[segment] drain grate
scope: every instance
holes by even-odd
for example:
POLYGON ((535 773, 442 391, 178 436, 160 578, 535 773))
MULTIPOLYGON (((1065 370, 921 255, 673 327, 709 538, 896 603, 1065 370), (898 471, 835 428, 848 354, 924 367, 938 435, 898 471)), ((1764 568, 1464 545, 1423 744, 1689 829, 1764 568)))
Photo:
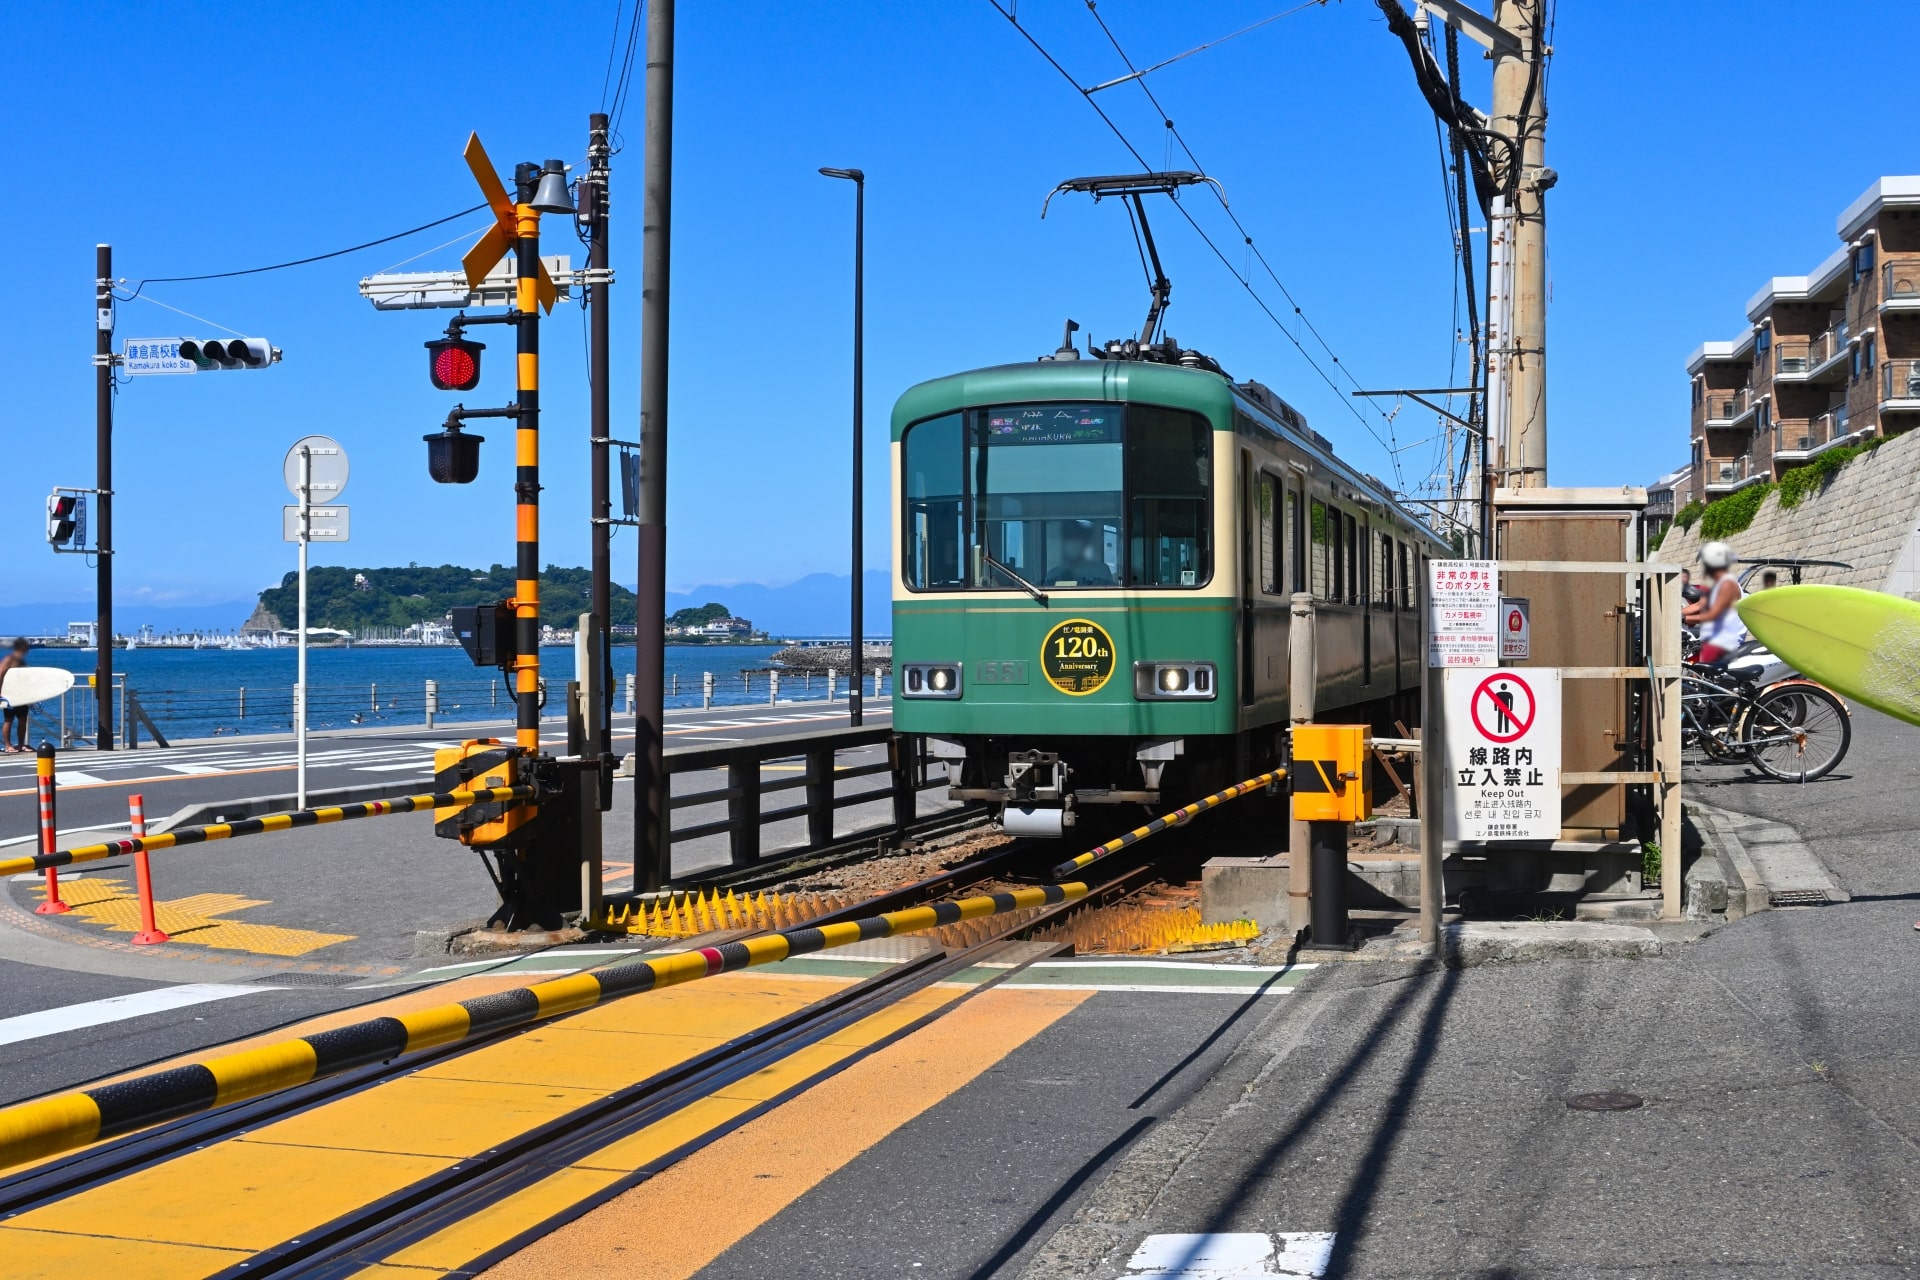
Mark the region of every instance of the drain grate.
POLYGON ((288 971, 268 975, 254 980, 253 985, 288 987, 343 987, 369 980, 364 974, 349 974, 288 971))
POLYGON ((1829 900, 1824 890, 1783 890, 1771 891, 1769 899, 1770 905, 1775 907, 1796 906, 1814 906, 1825 905, 1829 900))

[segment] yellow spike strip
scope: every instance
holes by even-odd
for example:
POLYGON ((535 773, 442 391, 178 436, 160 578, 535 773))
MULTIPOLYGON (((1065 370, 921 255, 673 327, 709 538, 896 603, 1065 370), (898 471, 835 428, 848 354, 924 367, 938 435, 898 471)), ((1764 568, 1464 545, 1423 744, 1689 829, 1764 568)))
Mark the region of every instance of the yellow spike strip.
POLYGON ((1288 772, 1283 769, 1267 772, 1215 793, 1156 819, 1106 843, 1055 866, 1049 874, 1057 879, 1074 874, 1098 860, 1158 833, 1186 823, 1200 814, 1285 778, 1288 772))
POLYGON ((74 1149, 168 1119, 267 1094, 342 1072, 485 1033, 537 1022, 627 996, 849 944, 1080 899, 1089 891, 1086 883, 1070 882, 914 907, 858 920, 754 937, 718 947, 627 960, 606 967, 441 1006, 351 1024, 109 1084, 0 1109, 0 1167, 14 1166, 74 1149))
POLYGON ((485 803, 538 800, 538 788, 528 785, 420 794, 389 799, 263 815, 234 822, 185 827, 168 832, 113 841, 31 856, 0 860, 0 876, 9 876, 133 854, 363 818, 485 803))

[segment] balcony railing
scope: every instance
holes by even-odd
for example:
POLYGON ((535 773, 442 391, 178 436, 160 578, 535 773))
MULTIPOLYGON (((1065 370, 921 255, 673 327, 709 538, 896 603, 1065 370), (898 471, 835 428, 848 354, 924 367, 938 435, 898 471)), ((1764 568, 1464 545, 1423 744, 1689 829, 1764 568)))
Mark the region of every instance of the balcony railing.
POLYGON ((1744 481, 1758 474, 1752 454, 1743 454, 1733 459, 1709 459, 1706 464, 1707 476, 1706 488, 1710 491, 1726 491, 1738 487, 1744 481))
POLYGON ((1883 367, 1884 391, 1883 399, 1889 401, 1920 401, 1920 360, 1910 359, 1885 360, 1883 367))
POLYGON ((1749 393, 1745 388, 1735 392, 1716 391, 1707 393, 1707 421, 1712 422, 1724 422, 1732 419, 1745 412, 1750 400, 1749 393))
POLYGON ((1883 302, 1904 302, 1910 304, 1920 304, 1920 256, 1892 258, 1883 263, 1883 302))

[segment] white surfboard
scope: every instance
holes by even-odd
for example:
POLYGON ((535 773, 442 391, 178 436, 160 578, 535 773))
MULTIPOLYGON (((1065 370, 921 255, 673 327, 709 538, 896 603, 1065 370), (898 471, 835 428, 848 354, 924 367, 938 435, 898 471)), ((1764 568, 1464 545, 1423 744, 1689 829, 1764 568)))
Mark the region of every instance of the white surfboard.
POLYGON ((9 669, 0 683, 0 706, 21 707, 35 704, 57 698, 72 688, 75 682, 73 673, 64 669, 51 667, 26 666, 9 669))

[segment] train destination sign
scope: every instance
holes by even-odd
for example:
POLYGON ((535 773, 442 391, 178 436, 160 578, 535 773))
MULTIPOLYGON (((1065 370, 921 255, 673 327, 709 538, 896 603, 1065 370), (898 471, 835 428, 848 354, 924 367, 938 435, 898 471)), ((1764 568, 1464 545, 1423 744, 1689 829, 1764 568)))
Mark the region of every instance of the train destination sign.
POLYGON ((1494 667, 1500 651, 1498 569, 1496 560, 1434 560, 1429 563, 1429 667, 1494 667))
POLYGON ((1074 696, 1084 696, 1095 692, 1107 683, 1115 667, 1115 647, 1111 636, 1096 623, 1083 619, 1068 619, 1048 631, 1041 648, 1041 668, 1048 682, 1060 692, 1074 696))
POLYGON ((1554 840, 1559 838, 1561 811, 1561 677, 1557 668, 1529 668, 1524 671, 1461 669, 1444 671, 1446 746, 1450 796, 1446 810, 1445 839, 1472 842, 1496 840, 1554 840))

